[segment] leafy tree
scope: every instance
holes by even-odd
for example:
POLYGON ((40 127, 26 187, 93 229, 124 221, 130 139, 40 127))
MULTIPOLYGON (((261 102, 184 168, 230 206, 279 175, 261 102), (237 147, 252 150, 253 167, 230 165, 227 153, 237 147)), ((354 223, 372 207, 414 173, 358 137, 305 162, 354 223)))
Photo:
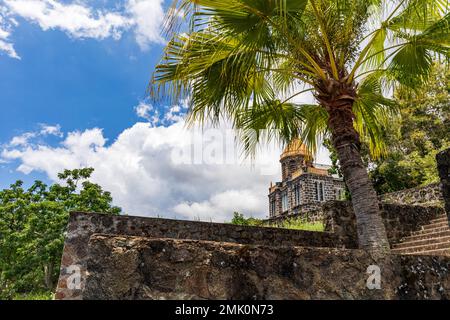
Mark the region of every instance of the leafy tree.
POLYGON ((263 220, 251 217, 247 218, 244 217, 244 215, 237 212, 233 212, 233 217, 231 221, 231 224, 249 226, 262 226, 263 224, 263 220))
POLYGON ((428 83, 415 91, 401 89, 394 93, 399 105, 400 116, 392 121, 386 133, 388 147, 386 156, 373 162, 371 166, 370 175, 378 193, 385 193, 419 186, 439 181, 436 165, 435 156, 440 150, 450 147, 450 71, 441 64, 436 63, 433 68, 433 72, 428 83))
POLYGON ((389 252, 389 245, 377 202, 377 197, 361 157, 361 140, 367 141, 374 156, 382 154, 384 128, 391 114, 395 112, 394 103, 383 95, 385 84, 417 88, 428 78, 433 54, 449 58, 449 23, 448 4, 446 0, 255 0, 175 0, 173 13, 167 18, 167 31, 173 31, 161 63, 157 66, 152 81, 153 96, 168 95, 174 102, 183 97, 190 97, 191 104, 188 119, 190 123, 211 121, 217 123, 224 118, 231 119, 241 138, 248 153, 254 152, 258 142, 276 139, 284 144, 299 136, 314 151, 320 138, 328 137, 336 150, 343 175, 351 195, 357 222, 360 247, 377 254, 389 252), (318 104, 300 104, 293 99, 308 91, 313 93, 318 104))
POLYGON ((8 188, 0 191, 0 298, 12 298, 18 293, 49 291, 54 289, 58 275, 64 240, 64 235, 70 211, 80 211, 99 212, 116 215, 120 213, 121 209, 111 205, 112 198, 110 193, 102 190, 100 186, 87 180, 93 172, 93 168, 82 168, 84 169, 66 170, 57 176, 64 182, 60 184, 54 184, 49 187, 41 181, 36 181, 29 189, 24 189, 22 181, 17 181, 8 188))

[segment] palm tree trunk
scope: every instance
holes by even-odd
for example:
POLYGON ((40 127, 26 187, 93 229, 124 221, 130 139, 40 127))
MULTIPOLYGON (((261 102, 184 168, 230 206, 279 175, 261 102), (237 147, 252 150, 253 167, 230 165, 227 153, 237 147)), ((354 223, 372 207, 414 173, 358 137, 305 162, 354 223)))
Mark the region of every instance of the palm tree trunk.
POLYGON ((329 126, 332 136, 332 143, 337 152, 343 175, 347 186, 351 194, 353 208, 356 218, 359 247, 368 251, 374 254, 382 255, 389 252, 389 244, 384 224, 382 219, 377 196, 362 160, 360 153, 360 142, 359 135, 354 128, 353 123, 354 116, 352 110, 352 102, 349 101, 344 105, 337 103, 332 108, 328 104, 329 122, 329 126))

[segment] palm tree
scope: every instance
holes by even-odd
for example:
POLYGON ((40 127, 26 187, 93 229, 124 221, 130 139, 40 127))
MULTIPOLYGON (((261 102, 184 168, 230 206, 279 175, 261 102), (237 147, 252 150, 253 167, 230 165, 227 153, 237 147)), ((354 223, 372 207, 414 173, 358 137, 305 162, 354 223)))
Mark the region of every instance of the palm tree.
POLYGON ((390 117, 396 114, 395 104, 384 95, 399 86, 414 89, 427 80, 433 57, 449 59, 450 21, 447 0, 179 0, 174 2, 166 21, 168 30, 172 36, 165 49, 165 53, 152 78, 151 87, 155 97, 168 95, 174 102, 189 95, 191 103, 187 123, 211 121, 215 123, 224 118, 231 119, 248 153, 254 152, 256 144, 274 139, 285 144, 299 136, 313 152, 323 137, 330 138, 339 158, 341 169, 352 198, 352 204, 356 217, 360 247, 378 255, 389 252, 389 246, 376 195, 360 155, 361 142, 367 141, 373 156, 379 156, 383 150, 383 129, 390 117), (300 104, 298 99, 309 91, 318 104, 300 104))

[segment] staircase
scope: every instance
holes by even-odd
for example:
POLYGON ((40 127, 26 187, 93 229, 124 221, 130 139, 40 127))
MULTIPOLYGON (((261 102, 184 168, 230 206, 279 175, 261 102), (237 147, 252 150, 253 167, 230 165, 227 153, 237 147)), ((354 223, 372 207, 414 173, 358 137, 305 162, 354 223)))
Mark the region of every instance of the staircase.
POLYGON ((412 232, 411 235, 400 240, 400 242, 392 246, 392 253, 407 255, 433 255, 450 256, 450 229, 446 215, 443 215, 430 221, 429 225, 424 225, 421 230, 412 232))

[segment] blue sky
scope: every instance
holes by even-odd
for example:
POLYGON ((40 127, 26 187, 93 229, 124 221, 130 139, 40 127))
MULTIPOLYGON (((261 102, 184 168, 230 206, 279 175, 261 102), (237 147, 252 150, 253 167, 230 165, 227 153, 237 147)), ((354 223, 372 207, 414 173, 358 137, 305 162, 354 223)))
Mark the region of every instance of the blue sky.
MULTIPOLYGON (((138 120, 134 108, 146 95, 146 86, 154 66, 161 56, 163 45, 157 42, 151 44, 143 50, 137 42, 133 30, 124 30, 119 40, 108 37, 101 39, 94 37, 79 37, 69 34, 61 27, 45 30, 35 21, 16 13, 13 17, 19 25, 13 27, 9 39, 20 59, 15 59, 0 51, 0 104, 3 110, 3 119, 0 131, 0 141, 4 144, 20 134, 36 130, 39 124, 60 125, 64 131, 82 130, 94 127, 101 127, 106 137, 111 140, 124 129, 130 126, 138 120)), ((28 180, 33 179, 35 175, 24 175, 17 171, 11 172, 14 165, 3 165, 0 175, 0 187, 4 187, 17 178, 28 180)), ((89 0, 85 6, 93 11, 110 7, 111 2, 99 6, 89 0)), ((3 6, 8 6, 8 2, 4 2, 3 6)), ((160 1, 149 1, 156 4, 160 1)), ((27 6, 26 0, 22 5, 27 6)), ((38 177, 45 178, 45 174, 38 177)))
MULTIPOLYGON (((57 180, 56 175, 60 170, 91 166, 95 168, 93 180, 112 192, 115 204, 121 206, 128 214, 222 221, 229 220, 235 210, 251 216, 263 217, 267 215, 267 189, 270 182, 279 180, 278 147, 262 150, 254 163, 248 164, 237 158, 231 162, 204 160, 196 164, 180 161, 179 151, 192 148, 194 133, 185 129, 182 116, 186 109, 186 101, 173 105, 153 105, 146 98, 146 88, 152 72, 161 55, 164 44, 160 31, 167 4, 160 0, 91 1, 83 0, 0 0, 0 105, 3 111, 0 129, 0 188, 4 188, 19 178, 30 184, 35 178, 50 182, 57 180)), ((222 148, 226 130, 224 126, 210 136, 209 150, 213 147, 222 148)), ((322 154, 318 162, 327 161, 327 156, 322 154)))

